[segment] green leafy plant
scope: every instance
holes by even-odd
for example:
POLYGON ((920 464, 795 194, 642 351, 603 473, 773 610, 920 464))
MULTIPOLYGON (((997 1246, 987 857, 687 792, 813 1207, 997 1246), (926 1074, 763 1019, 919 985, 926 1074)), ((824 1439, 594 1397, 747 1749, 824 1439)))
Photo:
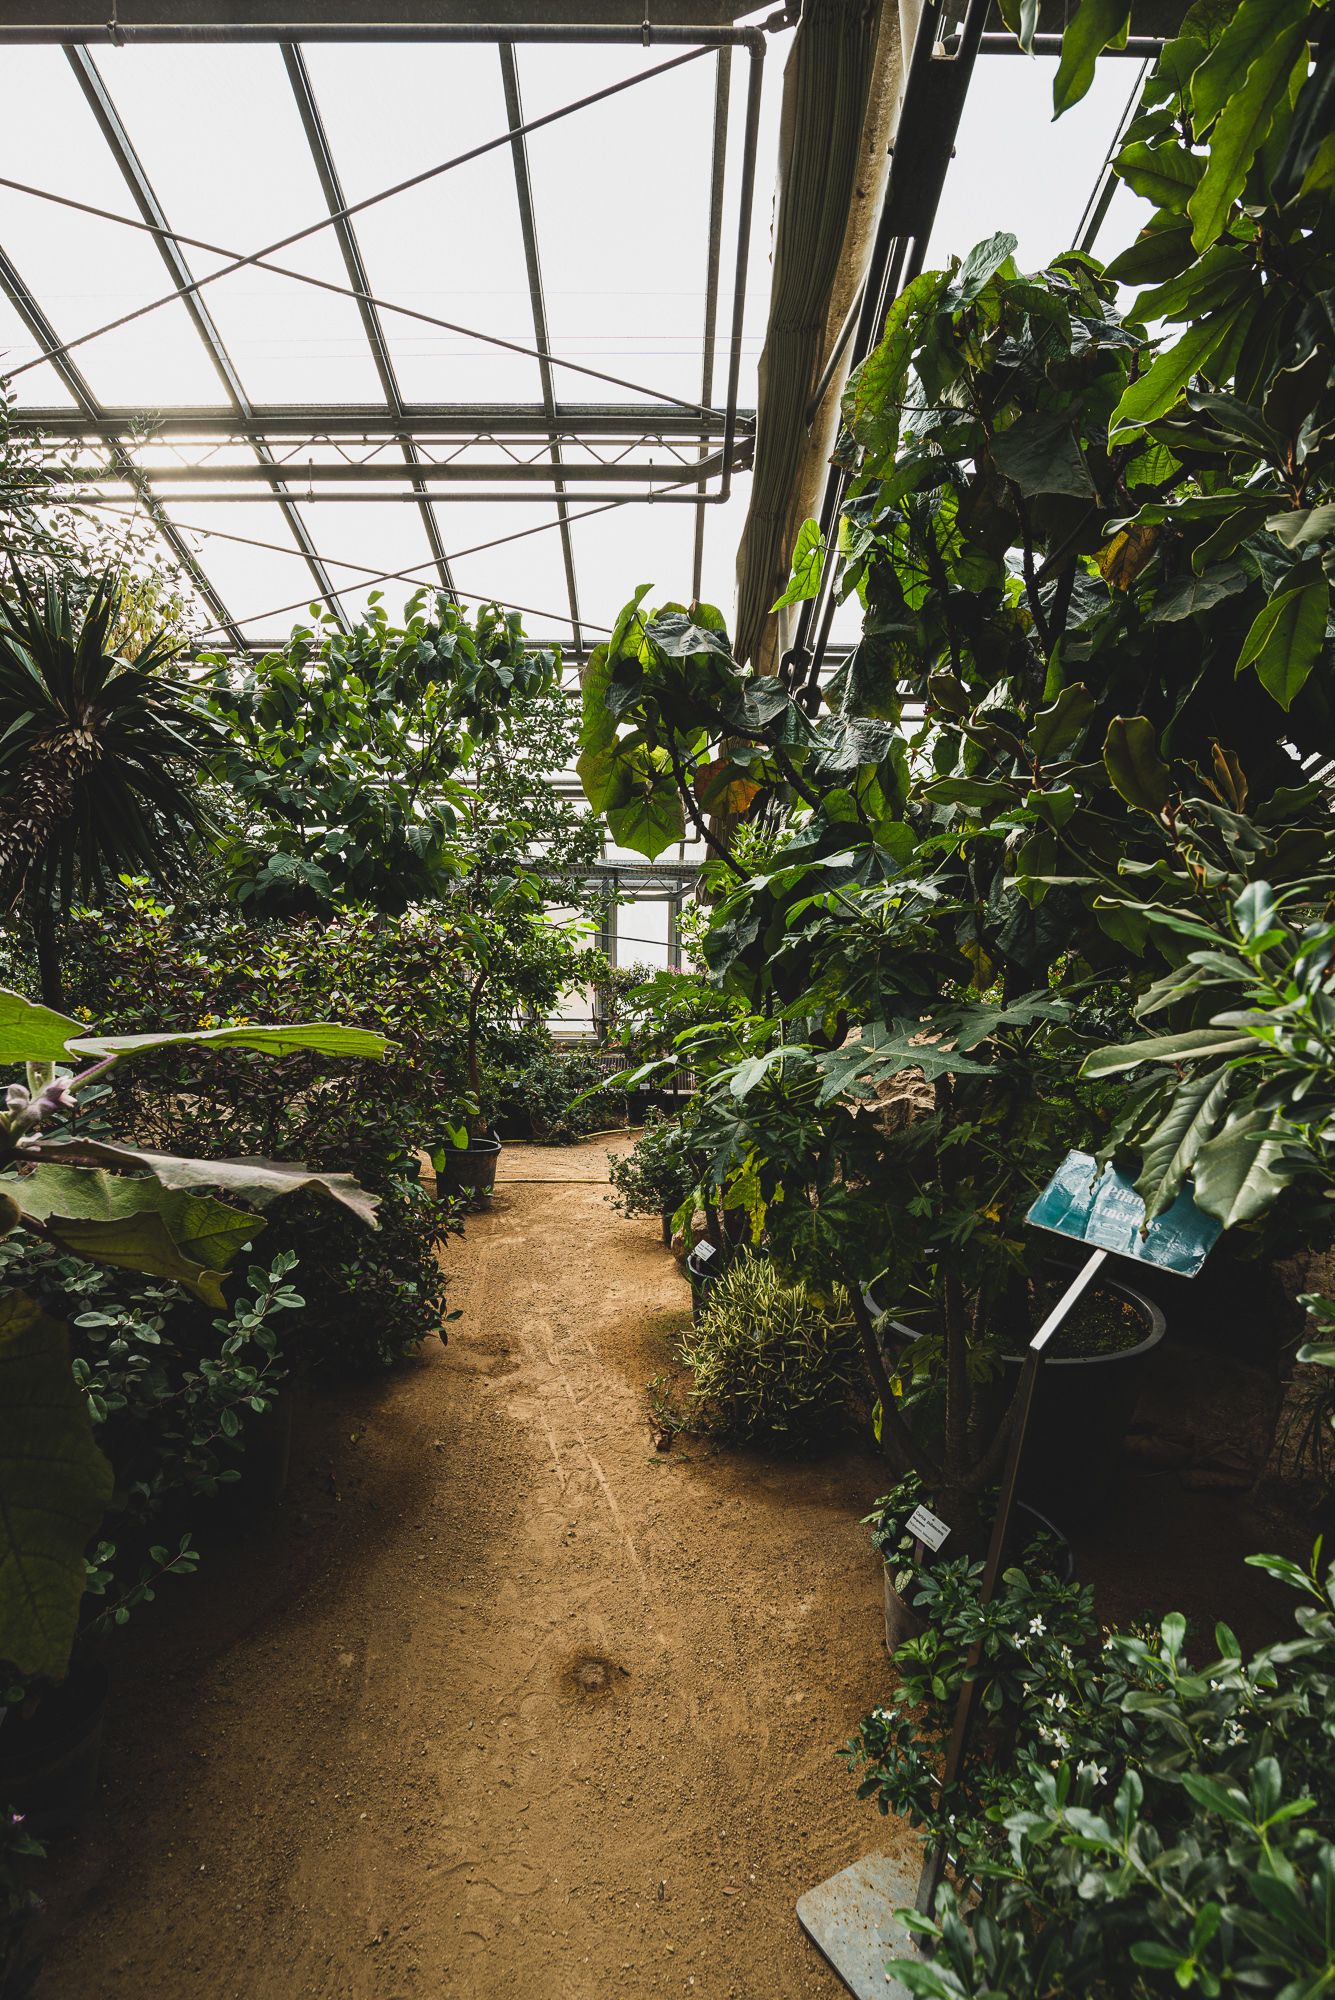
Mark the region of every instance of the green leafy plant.
POLYGON ((157 630, 129 656, 115 647, 124 584, 109 572, 80 604, 78 586, 66 575, 47 575, 39 593, 17 576, 10 597, 0 597, 0 887, 8 901, 24 898, 37 936, 44 994, 60 1004, 59 974, 50 932, 53 906, 68 907, 76 888, 87 894, 124 869, 164 869, 207 824, 201 804, 199 769, 218 741, 217 730, 191 685, 166 673, 180 646, 168 629, 157 630))
POLYGON ((939 2000, 1096 1996, 1132 2000, 1173 1992, 1318 1994, 1335 1978, 1335 1768, 1327 1725, 1335 1668, 1335 1571, 1322 1580, 1280 1557, 1251 1558, 1302 1594, 1295 1637, 1246 1658, 1226 1624, 1215 1627, 1216 1657, 1195 1663, 1187 1649, 1186 1620, 1172 1613, 1155 1629, 1110 1632, 1098 1643, 1088 1593, 1014 1570, 985 1610, 968 1565, 945 1565, 935 1573, 934 1632, 899 1649, 906 1677, 892 1703, 867 1717, 847 1750, 863 1796, 910 1815, 929 1841, 945 1836, 952 1873, 930 1918, 910 1917, 923 1958, 892 1967, 911 1991, 939 2000), (958 1784, 941 1788, 942 1737, 971 1647, 980 1646, 984 1727, 958 1784))
POLYGON ((608 1156, 613 1205, 625 1216, 669 1215, 675 1217, 701 1180, 705 1164, 703 1153, 687 1122, 651 1113, 633 1147, 625 1154, 608 1156))
MULTIPOLYGON (((384 1039, 364 1031, 321 1024, 205 1030, 196 1035, 106 1036, 10 992, 0 992, 0 1061, 26 1064, 28 1083, 10 1085, 0 1128, 0 1194, 4 1222, 86 1259, 175 1278, 204 1302, 223 1307, 222 1276, 239 1250, 263 1228, 262 1219, 200 1190, 219 1188, 263 1211, 282 1196, 313 1186, 374 1226, 374 1201, 347 1176, 317 1174, 265 1160, 204 1162, 50 1129, 77 1107, 79 1094, 123 1060, 190 1040, 266 1051, 308 1047, 333 1054, 381 1055, 384 1039), (93 1059, 73 1074, 58 1065, 93 1059)), ((70 1372, 66 1328, 21 1291, 0 1297, 0 1656, 22 1673, 59 1678, 65 1668, 84 1585, 83 1550, 110 1496, 112 1471, 93 1439, 87 1409, 70 1372)))
POLYGON ((681 1342, 680 1357, 693 1372, 692 1404, 708 1427, 730 1437, 797 1448, 826 1436, 845 1417, 862 1381, 858 1338, 845 1295, 837 1290, 823 1301, 802 1284, 787 1283, 769 1261, 743 1255, 730 1264, 709 1288, 698 1322, 681 1342))

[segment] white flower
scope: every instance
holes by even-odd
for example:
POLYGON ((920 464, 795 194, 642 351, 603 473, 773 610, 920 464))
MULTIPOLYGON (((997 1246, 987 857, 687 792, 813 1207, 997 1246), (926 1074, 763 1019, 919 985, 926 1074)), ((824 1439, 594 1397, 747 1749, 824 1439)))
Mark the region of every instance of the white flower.
POLYGON ((1091 1762, 1081 1760, 1077 1767, 1078 1775, 1091 1777, 1096 1784, 1103 1784, 1107 1782, 1107 1767, 1091 1762))
POLYGON ((1063 1711, 1067 1706, 1067 1699, 1065 1695, 1059 1692, 1049 1697, 1049 1705, 1058 1711, 1063 1711))
POLYGON ((1040 1615, 1035 1615, 1031 1620, 1029 1626, 1030 1633, 1041 1637, 1046 1631, 1045 1623, 1040 1615))

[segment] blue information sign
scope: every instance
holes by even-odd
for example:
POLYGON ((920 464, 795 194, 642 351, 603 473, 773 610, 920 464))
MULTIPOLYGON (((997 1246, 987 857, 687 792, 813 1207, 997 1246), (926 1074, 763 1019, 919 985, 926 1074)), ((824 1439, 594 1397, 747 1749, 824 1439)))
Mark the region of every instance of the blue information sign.
POLYGON ((1144 1202, 1126 1177, 1109 1165, 1100 1171, 1092 1155, 1072 1150, 1029 1211, 1028 1223, 1096 1248, 1189 1277, 1197 1275, 1222 1230, 1222 1223, 1202 1211, 1185 1188, 1168 1210, 1146 1225, 1144 1202))

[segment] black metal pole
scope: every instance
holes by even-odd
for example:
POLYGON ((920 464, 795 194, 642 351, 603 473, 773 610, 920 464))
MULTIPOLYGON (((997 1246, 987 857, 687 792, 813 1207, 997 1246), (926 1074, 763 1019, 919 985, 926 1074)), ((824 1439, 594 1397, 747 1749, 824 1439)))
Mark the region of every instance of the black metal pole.
MULTIPOLYGON (((1033 1337, 1027 1350, 1018 1391, 1018 1404, 1008 1449, 997 1509, 979 1594, 980 1608, 990 1604, 1000 1576, 1017 1494, 1029 1420, 1044 1350, 1093 1281, 1110 1253, 1096 1248, 1033 1337)), ((942 1796, 957 1781, 963 1764, 973 1720, 982 1650, 976 1642, 967 1658, 941 1781, 942 1796)), ((947 1840, 942 1833, 927 1854, 920 1878, 915 1908, 930 1916, 947 1860, 947 1840)))

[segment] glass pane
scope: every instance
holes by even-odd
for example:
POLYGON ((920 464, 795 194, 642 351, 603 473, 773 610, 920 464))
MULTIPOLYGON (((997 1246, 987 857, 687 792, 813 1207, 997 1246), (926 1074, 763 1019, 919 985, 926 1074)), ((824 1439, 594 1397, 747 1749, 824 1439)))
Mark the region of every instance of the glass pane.
MULTIPOLYGON (((399 304, 532 348, 533 324, 509 144, 359 214, 353 221, 374 292, 399 304)), ((432 44, 309 48, 308 62, 347 199, 352 203, 505 133, 508 127, 496 48, 432 44)), ((450 330, 387 313, 384 325, 404 398, 410 402, 539 401, 537 361, 450 330)))
MULTIPOLYGON (((170 223, 228 252, 230 257, 259 251, 282 237, 325 219, 327 207, 280 52, 270 47, 212 46, 205 48, 137 48, 100 54, 97 62, 170 223), (263 134, 262 142, 228 146, 224 172, 212 150, 200 144, 199 115, 206 103, 212 131, 263 134)), ((380 386, 354 301, 250 267, 205 288, 201 294, 251 402, 380 402, 380 386)), ((275 254, 277 261, 341 286, 350 281, 333 231, 330 227, 275 254)), ((187 247, 185 257, 195 275, 224 267, 224 259, 187 247)))
MULTIPOLYGON (((166 499, 165 512, 175 522, 228 609, 253 643, 278 644, 305 612, 316 587, 281 510, 269 499, 222 504, 197 501, 182 504, 166 499)), ((221 643, 225 634, 213 627, 205 636, 205 643, 221 643)))
POLYGON ((565 574, 554 505, 503 501, 493 504, 437 502, 434 509, 455 582, 472 610, 479 601, 491 597, 522 612, 526 632, 534 639, 552 639, 564 646, 570 645, 571 629, 565 574))
POLYGON ((405 604, 419 586, 435 584, 436 573, 419 510, 409 501, 372 502, 346 501, 304 502, 298 511, 350 619, 364 616, 370 591, 380 590, 388 617, 397 622, 405 604), (397 577, 384 574, 393 571, 402 572, 397 577))
MULTIPOLYGON (((706 256, 714 66, 707 57, 641 83, 531 135, 528 140, 553 352, 643 385, 629 390, 559 369, 556 393, 561 400, 636 400, 655 387, 692 403, 699 398, 706 256)), ((653 68, 665 60, 662 49, 521 47, 519 65, 526 118, 533 118, 625 76, 653 68)))
MULTIPOLYGON (((97 219, 12 190, 0 189, 0 239, 62 341, 73 339, 166 294, 172 286, 152 240, 143 230, 97 219)), ((6 49, 5 116, 0 122, 0 174, 131 216, 130 196, 63 53, 52 47, 6 49)), ((175 301, 75 349, 70 358, 105 404, 142 408, 218 401, 219 379, 180 302, 175 301)))
POLYGON ((1087 96, 1054 124, 1051 114, 1056 57, 980 56, 975 68, 955 149, 925 261, 926 269, 941 268, 951 254, 963 256, 978 242, 1003 229, 1018 237, 1017 262, 1022 270, 1036 270, 1075 243, 1089 198, 1101 180, 1103 162, 1130 94, 1138 93, 1142 64, 1126 58, 1103 58, 1087 96))

